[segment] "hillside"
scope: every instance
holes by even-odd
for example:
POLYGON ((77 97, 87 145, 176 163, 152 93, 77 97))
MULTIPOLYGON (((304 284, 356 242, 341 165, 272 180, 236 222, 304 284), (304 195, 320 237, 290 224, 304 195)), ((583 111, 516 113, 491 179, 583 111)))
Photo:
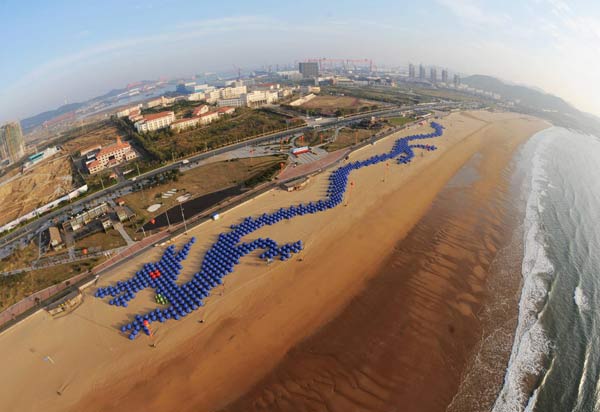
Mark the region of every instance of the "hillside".
POLYGON ((500 94, 504 100, 511 100, 517 102, 515 110, 546 119, 555 125, 573 129, 600 136, 600 119, 587 113, 581 112, 559 97, 525 86, 508 84, 494 77, 483 75, 472 75, 462 79, 463 83, 471 87, 500 94))
POLYGON ((64 105, 54 110, 47 111, 25 119, 21 120, 21 125, 24 133, 28 133, 36 127, 54 118, 78 109, 83 106, 84 103, 69 103, 71 104, 64 105))
POLYGON ((519 101, 521 106, 528 106, 540 110, 553 110, 560 111, 564 113, 573 113, 578 111, 562 99, 556 96, 531 88, 523 86, 506 84, 500 80, 490 76, 480 75, 474 75, 465 78, 461 81, 471 87, 488 91, 500 94, 505 99, 519 101))
MULTIPOLYGON (((83 102, 66 104, 56 109, 47 111, 21 120, 21 125, 25 135, 38 126, 42 125, 45 122, 65 114, 79 109, 82 107, 91 103, 113 98, 119 94, 129 90, 126 88, 121 88, 117 89, 114 89, 102 95, 94 97, 83 102)), ((139 85, 144 85, 152 82, 148 80, 139 81, 139 85)))

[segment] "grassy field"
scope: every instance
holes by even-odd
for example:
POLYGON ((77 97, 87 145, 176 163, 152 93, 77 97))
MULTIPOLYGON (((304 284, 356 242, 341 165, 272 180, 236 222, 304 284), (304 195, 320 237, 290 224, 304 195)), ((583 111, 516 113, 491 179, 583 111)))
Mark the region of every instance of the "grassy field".
POLYGON ((31 242, 24 248, 16 251, 8 257, 4 259, 0 260, 0 271, 9 271, 22 268, 30 265, 32 261, 38 258, 39 250, 38 246, 33 242, 31 242))
POLYGON ((107 146, 116 142, 117 136, 125 137, 123 135, 115 125, 105 122, 98 122, 93 128, 73 137, 62 144, 63 149, 69 153, 74 154, 88 147, 95 145, 107 146))
MULTIPOLYGON (((345 148, 364 141, 368 139, 372 136, 378 133, 387 131, 394 127, 406 124, 415 119, 402 117, 382 120, 381 118, 374 123, 367 121, 353 127, 346 127, 339 130, 334 142, 325 143, 322 148, 330 152, 345 148)), ((322 131, 309 131, 304 134, 305 138, 304 141, 296 140, 295 144, 297 147, 306 145, 309 146, 316 146, 333 138, 335 134, 334 129, 322 131)))
POLYGON ((415 120, 413 117, 395 117, 386 119, 388 123, 394 126, 402 126, 415 120))
POLYGON ((101 250, 103 251, 125 246, 126 242, 117 230, 113 228, 108 230, 108 232, 98 232, 79 240, 75 242, 75 249, 81 249, 86 248, 91 251, 97 251, 101 250))
POLYGON ((41 269, 12 276, 0 276, 0 310, 4 309, 26 297, 38 291, 59 283, 75 275, 91 268, 100 262, 101 258, 92 258, 88 260, 41 269))
POLYGON ((319 95, 300 106, 296 107, 289 106, 290 109, 311 115, 338 116, 356 113, 376 109, 378 106, 377 102, 363 100, 359 98, 350 96, 330 95, 319 95))
POLYGON ((167 130, 139 134, 134 131, 131 125, 120 119, 115 121, 120 123, 122 130, 128 130, 128 135, 134 139, 155 161, 166 161, 199 152, 212 149, 236 142, 245 140, 262 134, 285 129, 303 124, 303 122, 298 120, 290 121, 289 117, 263 110, 254 110, 246 108, 238 108, 233 116, 225 116, 221 119, 206 126, 179 133, 167 130))
POLYGON ((266 157, 246 158, 219 162, 200 166, 182 174, 177 180, 162 184, 125 196, 126 203, 137 215, 137 221, 146 221, 173 206, 178 204, 176 198, 186 193, 190 193, 192 198, 246 182, 271 170, 279 167, 279 163, 285 160, 280 156, 264 156, 266 157), (161 203, 162 207, 153 214, 146 210, 151 204, 161 203), (178 193, 169 198, 161 198, 161 194, 176 188, 178 193))
POLYGON ((0 225, 7 223, 20 216, 29 212, 34 209, 66 194, 74 189, 72 174, 72 165, 69 156, 58 154, 50 160, 44 161, 17 178, 0 186, 0 199, 4 199, 0 205, 0 225))
POLYGON ((331 152, 343 148, 351 146, 356 143, 360 143, 368 139, 375 134, 388 131, 396 127, 399 127, 409 123, 415 121, 415 118, 411 117, 398 116, 396 117, 379 120, 379 127, 373 129, 365 128, 359 128, 351 129, 347 128, 340 130, 336 141, 323 146, 324 149, 331 152))
POLYGON ((136 222, 136 218, 132 218, 131 221, 127 221, 122 223, 125 230, 128 233, 132 240, 137 241, 142 239, 143 238, 143 234, 137 232, 138 228, 138 224, 136 222))
POLYGON ((382 102, 401 105, 402 104, 414 104, 433 100, 429 97, 419 96, 409 91, 398 88, 388 88, 366 87, 357 88, 355 87, 348 87, 330 86, 325 88, 324 92, 337 95, 353 96, 354 97, 378 102, 382 102))
POLYGON ((374 135, 377 131, 370 130, 366 129, 350 129, 346 128, 339 131, 338 135, 335 141, 327 144, 323 146, 323 149, 327 150, 328 152, 332 152, 340 149, 354 145, 355 143, 359 143, 369 138, 374 135))
POLYGON ((458 91, 443 89, 437 89, 419 88, 414 90, 414 92, 424 96, 449 100, 459 101, 466 102, 470 102, 479 101, 477 97, 462 93, 458 91))

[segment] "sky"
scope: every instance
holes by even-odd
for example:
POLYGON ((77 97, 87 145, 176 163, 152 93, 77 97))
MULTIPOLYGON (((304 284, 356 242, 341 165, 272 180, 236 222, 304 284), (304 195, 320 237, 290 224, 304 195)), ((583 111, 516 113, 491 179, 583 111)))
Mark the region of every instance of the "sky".
POLYGON ((309 58, 370 58, 379 66, 402 66, 410 62, 443 67, 464 74, 488 74, 510 82, 537 87, 561 97, 580 109, 600 116, 600 1, 526 0, 465 0, 275 1, 182 1, 174 0, 84 1, 0 0, 0 121, 24 118, 69 102, 83 101, 135 81, 188 76, 198 73, 296 62, 309 58))

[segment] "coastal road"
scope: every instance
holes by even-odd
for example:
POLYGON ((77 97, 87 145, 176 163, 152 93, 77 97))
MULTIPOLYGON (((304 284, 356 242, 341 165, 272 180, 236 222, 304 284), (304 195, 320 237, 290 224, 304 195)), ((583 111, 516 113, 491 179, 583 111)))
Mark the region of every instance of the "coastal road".
POLYGON ((89 207, 131 192, 136 181, 151 177, 164 172, 184 167, 189 169, 195 164, 210 158, 249 146, 278 141, 283 138, 291 137, 297 134, 320 128, 341 127, 351 125, 373 116, 382 117, 388 117, 398 115, 403 111, 415 109, 436 109, 447 108, 454 105, 447 103, 437 104, 433 103, 428 105, 395 107, 363 113, 343 118, 324 118, 319 121, 313 121, 309 125, 290 129, 246 140, 186 158, 189 163, 187 167, 182 164, 182 159, 171 163, 127 180, 120 181, 105 189, 96 192, 53 211, 19 228, 0 239, 0 258, 11 254, 17 246, 19 241, 25 245, 42 231, 47 229, 55 221, 59 223, 64 222, 70 214, 79 212, 89 207))

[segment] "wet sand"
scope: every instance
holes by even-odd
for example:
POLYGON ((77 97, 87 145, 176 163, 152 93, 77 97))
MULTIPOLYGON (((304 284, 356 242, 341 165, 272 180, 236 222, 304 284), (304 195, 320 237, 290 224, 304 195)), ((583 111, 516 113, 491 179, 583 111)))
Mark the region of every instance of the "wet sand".
MULTIPOLYGON (((486 270, 500 235, 491 230, 475 236, 470 228, 502 226, 502 217, 493 207, 470 214, 463 203, 442 202, 449 211, 460 210, 459 216, 438 212, 433 222, 416 225, 422 217, 438 207, 437 194, 474 153, 499 153, 482 162, 478 175, 495 177, 470 186, 480 208, 495 194, 502 169, 516 145, 547 124, 521 115, 480 112, 450 115, 440 122, 447 128, 442 138, 430 140, 441 149, 416 158, 408 167, 379 165, 357 171, 350 177, 356 183, 347 206, 263 228, 254 235, 286 242, 302 239, 306 244, 302 261, 278 262, 268 267, 255 258, 247 257, 203 308, 181 321, 156 325, 155 349, 145 335, 132 343, 116 330, 135 313, 155 307, 150 291, 139 293, 128 309, 114 307, 90 296, 94 290, 86 291, 85 302, 69 316, 53 319, 42 311, 0 335, 0 351, 14 355, 4 360, 4 371, 0 375, 0 410, 72 411, 139 410, 147 411, 280 410, 371 410, 418 410, 442 408, 458 385, 461 369, 473 344, 477 308, 483 299, 486 270)), ((185 264, 182 280, 187 280, 199 265, 204 251, 224 228, 246 216, 321 197, 326 186, 326 173, 314 178, 306 189, 295 193, 269 192, 192 231, 199 239, 185 264)), ((114 269, 100 280, 105 285, 129 277, 142 263, 156 259, 163 250, 155 248, 114 269)), ((388 150, 394 139, 388 139, 352 154, 351 161, 388 150)), ((419 133, 416 128, 402 134, 419 133)))
MULTIPOLYGON (((509 171, 507 167, 515 149, 524 139, 520 137, 505 139, 499 136, 492 145, 484 146, 446 186, 435 199, 431 208, 414 229, 394 249, 393 253, 381 266, 378 272, 337 318, 289 352, 285 359, 260 383, 244 396, 223 410, 232 411, 445 411, 456 393, 468 362, 481 339, 482 325, 479 316, 484 304, 490 300, 487 294, 491 265, 500 249, 510 243, 515 226, 519 224, 509 188, 509 171)), ((513 273, 513 294, 518 295, 519 271, 513 273)), ((469 411, 454 404, 454 410, 469 411)), ((479 387, 493 384, 480 382, 479 387)))

